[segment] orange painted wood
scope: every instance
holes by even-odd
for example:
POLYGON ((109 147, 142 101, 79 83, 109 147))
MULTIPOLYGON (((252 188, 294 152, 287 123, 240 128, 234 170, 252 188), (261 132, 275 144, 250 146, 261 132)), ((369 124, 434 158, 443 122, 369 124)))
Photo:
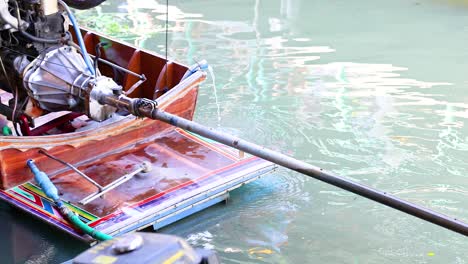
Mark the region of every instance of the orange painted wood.
POLYGON ((174 70, 173 63, 171 62, 167 62, 164 66, 160 73, 156 83, 155 90, 152 98, 154 99, 159 97, 161 95, 167 90, 174 86, 173 83, 173 78, 172 80, 174 70))
MULTIPOLYGON (((116 180, 123 175, 130 172, 143 161, 151 163, 154 169, 145 176, 139 176, 88 204, 79 207, 97 216, 102 217, 115 212, 119 208, 142 201, 163 191, 177 186, 237 162, 203 145, 193 141, 183 136, 172 128, 167 132, 148 142, 143 143, 125 151, 110 155, 78 168, 100 184, 104 186, 116 180)), ((51 178, 62 194, 61 198, 75 204, 85 197, 97 191, 96 187, 72 171, 68 171, 51 178)))
MULTIPOLYGON (((132 55, 127 67, 130 70, 137 73, 141 73, 141 53, 139 50, 135 50, 132 55)), ((123 83, 123 87, 124 91, 128 91, 132 86, 140 80, 139 78, 133 75, 129 74, 127 74, 124 79, 123 83)), ((128 95, 131 97, 143 97, 143 93, 141 91, 144 89, 138 89, 128 95)))

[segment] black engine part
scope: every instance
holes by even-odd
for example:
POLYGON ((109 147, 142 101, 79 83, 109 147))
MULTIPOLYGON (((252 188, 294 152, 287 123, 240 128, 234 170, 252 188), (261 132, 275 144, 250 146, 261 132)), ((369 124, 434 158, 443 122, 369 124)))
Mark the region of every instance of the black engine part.
POLYGON ((89 9, 97 6, 106 1, 107 0, 64 0, 65 3, 71 7, 78 9, 89 9))

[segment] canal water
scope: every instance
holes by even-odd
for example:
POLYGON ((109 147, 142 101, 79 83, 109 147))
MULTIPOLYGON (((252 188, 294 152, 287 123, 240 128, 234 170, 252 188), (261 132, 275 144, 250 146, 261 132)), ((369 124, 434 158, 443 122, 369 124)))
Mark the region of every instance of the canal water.
MULTIPOLYGON (((201 88, 194 120, 269 147, 349 178, 468 222, 468 0, 362 0, 358 1, 272 0, 169 0, 169 58, 189 65, 205 58, 213 69, 215 78, 209 78, 201 88)), ((224 263, 468 263, 468 238, 298 174, 282 169, 233 192, 227 205, 219 205, 165 228, 162 232, 181 236, 195 246, 216 250, 224 263)), ((93 10, 76 11, 82 24, 149 50, 165 54, 165 1, 145 0, 112 0, 93 10)), ((2 263, 56 263, 70 258, 87 247, 0 203, 2 239, 0 243, 2 263)))

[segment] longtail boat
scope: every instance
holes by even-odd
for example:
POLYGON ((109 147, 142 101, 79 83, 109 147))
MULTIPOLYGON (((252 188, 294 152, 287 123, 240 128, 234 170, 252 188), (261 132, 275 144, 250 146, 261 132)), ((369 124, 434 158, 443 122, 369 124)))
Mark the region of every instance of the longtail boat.
MULTIPOLYGON (((93 241, 90 237, 81 233, 64 220, 53 204, 33 180, 33 175, 26 165, 26 160, 33 159, 40 168, 49 175, 69 208, 78 215, 82 221, 102 232, 117 235, 143 228, 151 225, 157 229, 216 203, 226 200, 230 191, 275 169, 273 164, 187 132, 156 120, 137 118, 131 115, 117 116, 102 122, 91 121, 86 116, 71 112, 61 112, 42 116, 35 121, 35 128, 20 127, 24 136, 0 136, 0 198, 14 206, 82 240, 93 241), (62 163, 70 163, 89 178, 84 177, 62 163), (149 172, 139 169, 143 164, 151 167, 149 172), (59 163, 50 156, 63 161, 59 163)), ((159 108, 190 120, 193 118, 200 83, 205 80, 206 73, 195 66, 191 68, 175 62, 170 62, 154 53, 137 48, 109 37, 84 29, 82 33, 87 50, 93 55, 97 56, 95 48, 98 43, 108 43, 98 51, 100 58, 107 63, 98 63, 101 74, 111 77, 127 91, 129 97, 142 97, 156 100, 159 108), (145 80, 136 85, 140 80, 136 75, 145 76, 145 80), (119 71, 117 67, 124 68, 126 72, 119 71)), ((8 94, 1 94, 2 100, 8 99, 8 94)))
POLYGON ((112 239, 112 235, 118 235, 151 226, 157 229, 226 199, 230 191, 273 170, 277 164, 462 234, 468 235, 468 224, 403 200, 389 194, 327 172, 322 169, 269 149, 203 126, 192 121, 200 83, 205 79, 205 62, 188 67, 91 31, 80 29, 70 9, 64 1, 20 1, 0 1, 0 20, 2 43, 0 50, 0 89, 0 123, 3 135, 0 139, 0 199, 78 238, 89 242, 112 239), (75 31, 66 30, 65 12, 75 31), (15 136, 10 136, 10 125, 15 129, 15 136), (12 121, 6 126, 3 116, 12 121))

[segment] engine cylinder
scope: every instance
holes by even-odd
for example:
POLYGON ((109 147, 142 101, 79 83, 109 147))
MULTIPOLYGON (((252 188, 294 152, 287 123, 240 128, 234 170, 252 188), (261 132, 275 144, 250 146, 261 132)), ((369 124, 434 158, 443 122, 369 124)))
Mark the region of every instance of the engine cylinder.
POLYGON ((80 110, 75 108, 81 105, 85 96, 84 91, 86 91, 90 82, 94 77, 88 73, 85 63, 76 49, 70 46, 62 46, 53 48, 36 59, 25 69, 23 74, 24 85, 28 90, 29 96, 35 100, 42 109, 49 111, 76 110, 80 110), (70 104, 72 102, 76 103, 70 104))
POLYGON ((64 110, 82 112, 87 113, 89 117, 97 121, 101 121, 110 117, 116 110, 116 108, 102 105, 98 103, 95 94, 112 94, 113 89, 121 87, 108 77, 91 75, 80 53, 73 46, 61 46, 52 48, 40 56, 24 69, 23 74, 24 87, 26 87, 29 95, 38 104, 41 109, 51 112, 64 111, 64 110))

